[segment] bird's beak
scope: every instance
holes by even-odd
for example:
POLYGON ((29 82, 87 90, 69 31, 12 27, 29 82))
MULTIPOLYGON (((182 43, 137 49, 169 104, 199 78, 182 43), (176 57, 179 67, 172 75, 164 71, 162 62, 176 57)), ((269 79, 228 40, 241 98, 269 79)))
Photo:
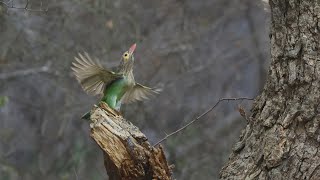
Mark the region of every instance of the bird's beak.
POLYGON ((134 43, 130 48, 128 52, 129 52, 129 53, 131 56, 134 52, 136 48, 136 43, 134 43))

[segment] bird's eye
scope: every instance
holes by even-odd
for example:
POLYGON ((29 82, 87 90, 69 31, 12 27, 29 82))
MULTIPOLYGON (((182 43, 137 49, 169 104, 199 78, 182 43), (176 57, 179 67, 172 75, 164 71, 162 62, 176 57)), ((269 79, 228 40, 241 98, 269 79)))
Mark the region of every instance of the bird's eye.
POLYGON ((124 60, 128 60, 129 58, 129 53, 127 52, 125 52, 122 57, 124 60))

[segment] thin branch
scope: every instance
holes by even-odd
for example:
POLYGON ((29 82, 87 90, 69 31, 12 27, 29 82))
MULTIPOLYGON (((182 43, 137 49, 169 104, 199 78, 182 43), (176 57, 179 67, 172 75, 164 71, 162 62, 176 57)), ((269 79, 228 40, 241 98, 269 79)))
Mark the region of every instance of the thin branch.
POLYGON ((0 1, 0 4, 3 4, 6 8, 15 9, 24 10, 32 12, 46 12, 48 11, 48 7, 45 9, 43 9, 43 4, 41 0, 40 4, 40 8, 38 9, 32 9, 28 8, 29 4, 29 0, 26 0, 26 3, 24 7, 15 7, 13 4, 13 0, 9 0, 8 2, 0 1), (11 6, 10 4, 11 1, 11 6))
POLYGON ((79 180, 79 178, 77 174, 76 168, 74 167, 73 169, 75 174, 76 180, 79 180))
POLYGON ((50 70, 51 62, 47 62, 44 66, 36 68, 32 68, 23 70, 20 70, 8 73, 4 73, 0 74, 0 80, 11 78, 19 76, 24 76, 32 74, 41 73, 50 72, 50 70))
POLYGON ((25 9, 27 9, 28 8, 29 0, 27 0, 26 4, 24 8, 25 9))
POLYGON ((241 97, 237 98, 222 98, 217 101, 214 105, 199 116, 194 119, 182 127, 165 136, 165 137, 160 140, 155 144, 152 146, 154 147, 156 146, 170 137, 182 131, 197 121, 201 118, 206 115, 214 109, 223 101, 232 101, 245 100, 249 100, 251 101, 255 99, 253 98, 244 97, 241 97))

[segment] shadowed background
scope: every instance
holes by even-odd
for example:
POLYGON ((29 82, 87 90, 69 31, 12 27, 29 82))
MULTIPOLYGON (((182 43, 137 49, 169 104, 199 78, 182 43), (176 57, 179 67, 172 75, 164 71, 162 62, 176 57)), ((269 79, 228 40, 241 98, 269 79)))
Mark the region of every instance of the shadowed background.
MULTIPOLYGON (((186 123, 210 107, 221 97, 255 97, 263 87, 269 53, 268 22, 268 11, 262 2, 251 0, 201 0, 165 0, 161 1, 139 0, 128 1, 120 0, 82 0, 56 1, 43 2, 43 7, 48 7, 48 12, 29 12, 24 10, 8 9, 0 2, 0 105, 0 179, 22 179, 26 180, 41 179, 89 179, 98 180, 107 178, 103 163, 102 152, 89 136, 89 126, 87 122, 80 119, 81 115, 90 109, 98 99, 85 94, 71 73, 70 66, 74 56, 79 52, 87 51, 91 56, 98 57, 107 68, 118 65, 121 56, 135 41, 137 44, 134 73, 137 81, 152 87, 159 86, 163 87, 163 92, 151 100, 123 106, 122 110, 125 117, 139 127, 153 143, 186 123)), ((250 103, 244 102, 223 103, 211 113, 181 133, 163 143, 170 163, 175 164, 174 175, 176 179, 217 179, 221 168, 246 123, 237 110, 238 103, 250 110, 250 103)), ((35 9, 40 7, 40 1, 30 1, 28 6, 35 9)), ((14 1, 16 7, 24 7, 26 1, 14 1)))

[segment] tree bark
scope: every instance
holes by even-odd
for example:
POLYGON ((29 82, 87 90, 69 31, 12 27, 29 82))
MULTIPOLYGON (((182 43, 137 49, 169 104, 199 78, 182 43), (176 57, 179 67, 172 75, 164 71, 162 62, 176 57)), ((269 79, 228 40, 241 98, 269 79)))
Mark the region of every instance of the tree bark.
POLYGON ((226 165, 222 169, 220 175, 220 179, 315 179, 320 179, 320 133, 319 129, 320 115, 320 67, 319 46, 320 36, 319 32, 320 28, 320 0, 270 0, 269 2, 271 9, 271 63, 267 80, 261 95, 257 97, 252 109, 252 114, 245 129, 243 131, 239 141, 235 146, 226 165))
POLYGON ((104 161, 106 170, 110 180, 137 180, 135 179, 148 180, 155 179, 168 180, 172 179, 171 174, 171 168, 167 163, 164 152, 161 146, 156 147, 152 147, 143 133, 135 126, 110 108, 104 103, 100 103, 99 106, 95 106, 91 112, 91 116, 90 118, 92 122, 90 125, 91 129, 91 136, 101 148, 104 154, 104 161))

